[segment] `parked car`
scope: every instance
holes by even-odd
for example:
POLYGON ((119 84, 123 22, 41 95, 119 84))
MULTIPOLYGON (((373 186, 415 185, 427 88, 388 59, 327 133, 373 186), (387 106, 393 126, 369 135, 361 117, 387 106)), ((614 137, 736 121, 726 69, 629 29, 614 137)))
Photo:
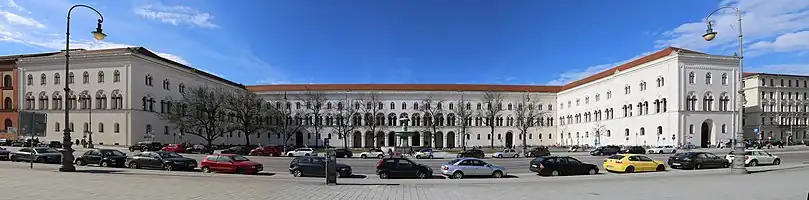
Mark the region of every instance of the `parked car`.
POLYGON ((58 150, 54 148, 44 147, 24 147, 13 153, 9 156, 11 161, 17 162, 18 161, 27 161, 29 162, 33 160, 34 162, 43 163, 57 164, 61 163, 61 159, 62 155, 58 150))
POLYGON ((476 158, 458 158, 447 163, 441 166, 441 171, 442 175, 452 178, 457 179, 461 179, 467 176, 490 176, 496 178, 500 178, 504 177, 507 173, 505 168, 501 166, 490 164, 476 158))
POLYGON ((129 151, 131 152, 138 151, 158 151, 163 147, 162 143, 155 141, 141 141, 129 147, 129 151))
POLYGON ((485 154, 482 150, 476 149, 471 149, 459 153, 457 154, 457 158, 464 158, 468 157, 477 158, 481 158, 479 159, 485 158, 485 154))
POLYGON ((674 146, 666 145, 668 146, 658 146, 654 148, 649 149, 646 151, 650 154, 672 154, 676 153, 676 148, 672 147, 674 146))
POLYGON ((318 155, 316 151, 312 148, 298 148, 291 151, 285 153, 288 157, 307 156, 316 156, 318 155))
POLYGON ((197 145, 194 145, 185 149, 185 152, 191 154, 213 154, 214 152, 214 150, 204 145, 199 144, 195 144, 197 145))
POLYGON ((644 147, 640 146, 631 146, 623 148, 620 153, 627 154, 646 154, 646 150, 644 147))
MULTIPOLYGON (((780 165, 781 159, 777 156, 771 154, 766 151, 762 150, 745 150, 745 165, 751 167, 762 165, 780 165)), ((734 156, 732 151, 724 157, 732 164, 734 156)))
POLYGON ((89 164, 94 165, 98 165, 102 167, 125 167, 127 158, 126 154, 118 150, 112 149, 89 149, 82 155, 76 158, 75 162, 77 165, 84 166, 89 164))
POLYGON ((239 146, 235 146, 223 150, 222 149, 221 154, 227 154, 244 155, 248 155, 250 151, 247 147, 239 146))
POLYGON ((495 153, 494 153, 493 157, 498 158, 515 158, 519 157, 519 153, 514 149, 504 149, 500 151, 495 153))
POLYGON ((535 157, 546 156, 550 156, 551 154, 548 148, 546 147, 535 147, 533 148, 527 152, 525 156, 528 157, 535 157))
POLYGON ((398 157, 387 157, 389 158, 384 158, 379 161, 376 168, 376 173, 380 179, 395 178, 418 178, 422 179, 431 178, 433 171, 431 168, 425 165, 416 163, 406 158, 398 157))
MULTIPOLYGON (((315 176, 320 177, 325 176, 326 166, 326 157, 310 157, 298 157, 294 159, 290 162, 289 171, 294 177, 315 176)), ((344 164, 336 163, 336 167, 339 177, 350 177, 352 174, 352 170, 350 166, 344 164)))
POLYGON ((598 147, 590 152, 590 155, 597 156, 609 155, 613 155, 619 153, 621 149, 619 146, 607 145, 609 146, 602 146, 598 147))
POLYGON ((263 170, 263 165, 259 163, 252 161, 245 157, 240 155, 232 154, 214 154, 210 155, 207 155, 200 164, 201 170, 205 173, 217 172, 224 173, 251 174, 256 174, 263 170))
POLYGON ((538 157, 530 161, 530 165, 529 170, 543 176, 577 175, 591 175, 598 174, 599 170, 598 166, 591 164, 584 163, 579 160, 572 157, 564 156, 549 156, 545 157, 538 157))
POLYGON ((640 172, 663 171, 666 169, 664 163, 660 161, 654 160, 644 155, 632 154, 616 154, 605 159, 603 165, 606 170, 612 172, 620 172, 627 173, 640 172))
POLYGON ((690 169, 716 168, 720 168, 729 167, 730 161, 715 155, 716 154, 705 152, 680 152, 668 158, 668 164, 671 168, 690 169))
POLYGON ((336 149, 336 157, 339 158, 349 158, 353 157, 353 152, 349 149, 342 148, 340 149, 336 149))
POLYGON ((263 147, 258 147, 251 150, 250 149, 249 155, 254 156, 281 156, 281 152, 280 147, 276 146, 261 146, 263 147))
POLYGON ((197 161, 193 159, 184 157, 179 154, 173 152, 159 151, 143 151, 145 152, 138 153, 127 159, 126 163, 129 168, 136 169, 144 168, 163 169, 168 171, 181 170, 194 170, 197 166, 197 161))
POLYGON ((50 141, 47 146, 47 147, 54 148, 62 148, 63 146, 62 142, 60 141, 50 141))
POLYGON ((415 158, 420 159, 424 158, 428 159, 432 159, 434 158, 433 153, 433 149, 429 148, 424 148, 417 152, 415 154, 415 158))
POLYGON ((161 151, 173 152, 178 153, 184 153, 185 151, 185 147, 181 144, 168 144, 161 148, 161 151))
POLYGON ((12 153, 8 150, 2 147, 0 147, 0 160, 6 160, 10 159, 10 155, 12 153))
POLYGON ((364 158, 363 159, 371 157, 372 158, 383 158, 385 153, 383 150, 379 149, 370 149, 369 151, 361 152, 360 154, 360 158, 364 158))
POLYGON ((575 145, 573 146, 572 146, 566 151, 569 152, 579 152, 587 150, 584 147, 575 145))
MULTIPOLYGON (((21 140, 14 140, 16 141, 11 141, 11 145, 9 146, 16 147, 24 147, 26 143, 25 141, 21 140)), ((29 144, 28 146, 30 146, 29 144)))

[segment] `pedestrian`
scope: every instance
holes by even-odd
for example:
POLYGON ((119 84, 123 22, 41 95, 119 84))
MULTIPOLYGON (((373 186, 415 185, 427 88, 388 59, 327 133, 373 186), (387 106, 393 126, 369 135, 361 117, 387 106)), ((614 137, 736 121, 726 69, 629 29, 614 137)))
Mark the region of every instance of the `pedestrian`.
POLYGON ((79 139, 76 139, 74 145, 80 145, 80 143, 79 139))

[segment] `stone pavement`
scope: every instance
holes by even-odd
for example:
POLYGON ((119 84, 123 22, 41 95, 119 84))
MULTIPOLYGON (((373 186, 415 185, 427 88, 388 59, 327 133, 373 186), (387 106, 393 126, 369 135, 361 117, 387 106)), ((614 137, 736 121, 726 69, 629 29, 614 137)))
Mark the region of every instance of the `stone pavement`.
POLYGON ((807 189, 805 181, 809 176, 809 168, 797 168, 741 175, 730 175, 725 171, 711 170, 675 173, 649 173, 606 176, 593 176, 505 179, 435 180, 394 180, 340 179, 344 184, 336 186, 324 186, 321 179, 278 179, 238 175, 216 176, 168 176, 176 172, 153 171, 158 175, 124 174, 111 174, 100 171, 92 172, 62 173, 43 168, 33 170, 2 165, 0 169, 0 180, 3 184, 1 199, 49 199, 74 200, 101 199, 105 200, 130 199, 214 200, 219 199, 269 199, 288 200, 311 199, 381 200, 430 199, 450 200, 457 199, 599 199, 753 199, 761 200, 778 199, 807 199, 807 189))

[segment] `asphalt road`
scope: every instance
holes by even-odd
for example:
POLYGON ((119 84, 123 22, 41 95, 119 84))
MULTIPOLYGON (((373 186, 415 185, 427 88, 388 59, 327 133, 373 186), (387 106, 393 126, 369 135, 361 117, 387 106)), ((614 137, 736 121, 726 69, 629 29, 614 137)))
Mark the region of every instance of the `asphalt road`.
MULTIPOLYGON (((505 158, 501 159, 495 158, 487 158, 483 161, 493 164, 502 166, 506 168, 510 174, 518 174, 531 173, 528 169, 529 163, 532 158, 505 158)), ((288 173, 289 162, 294 158, 288 157, 272 157, 248 156, 251 160, 264 164, 264 171, 280 173, 288 173)), ((379 160, 375 158, 368 159, 352 158, 338 158, 339 163, 346 164, 351 166, 355 174, 363 174, 367 175, 374 174, 376 169, 375 167, 379 160)), ((770 151, 771 153, 780 157, 783 163, 800 163, 809 161, 809 150, 801 149, 802 150, 770 151)), ((606 156, 592 156, 582 151, 577 153, 555 153, 552 155, 569 155, 585 163, 595 164, 604 172, 602 164, 606 156)), ((437 172, 442 164, 444 164, 455 158, 437 158, 433 159, 414 159, 415 162, 429 166, 437 172)), ((671 154, 647 154, 650 158, 665 162, 671 154)), ((183 156, 195 159, 200 162, 206 156, 199 154, 182 154, 183 156)), ((719 151, 713 150, 719 157, 724 157, 728 150, 719 151)), ((81 155, 87 150, 79 148, 73 155, 77 156, 81 155)), ((20 147, 5 147, 11 151, 16 151, 20 147)), ((132 155, 127 149, 120 149, 126 153, 132 155)))

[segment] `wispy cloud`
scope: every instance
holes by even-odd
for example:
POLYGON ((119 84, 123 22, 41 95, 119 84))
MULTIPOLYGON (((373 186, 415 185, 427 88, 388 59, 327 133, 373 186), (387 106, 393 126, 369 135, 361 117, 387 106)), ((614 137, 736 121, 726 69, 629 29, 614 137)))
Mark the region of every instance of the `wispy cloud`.
POLYGON ((21 12, 28 14, 32 13, 25 8, 16 3, 14 0, 8 0, 5 6, 7 7, 15 10, 21 12))
POLYGON ((216 28, 219 26, 212 22, 214 16, 209 13, 200 11, 186 6, 175 6, 153 5, 146 5, 134 9, 134 13, 145 18, 162 22, 174 25, 179 25, 184 24, 204 28, 216 28))
POLYGON ((26 17, 13 13, 5 11, 0 11, 0 15, 6 23, 25 26, 27 28, 32 28, 43 29, 47 27, 33 18, 26 17))
MULTIPOLYGON (((776 3, 771 0, 724 0, 718 6, 736 6, 742 11, 745 43, 750 45, 746 48, 755 48, 758 55, 788 51, 804 51, 809 50, 809 45, 788 45, 785 40, 794 39, 799 37, 806 39, 806 33, 800 33, 809 30, 809 1, 803 0, 780 0, 776 3), (778 43, 779 38, 782 42, 778 45, 767 45, 767 43, 778 43)), ((710 18, 715 21, 713 29, 721 34, 714 40, 706 43, 700 36, 705 33, 706 25, 703 19, 696 19, 692 22, 686 23, 663 33, 664 38, 656 41, 657 47, 674 46, 703 51, 735 51, 735 45, 737 38, 736 16, 733 10, 727 9, 716 14, 710 18)), ((802 44, 806 44, 806 40, 802 40, 802 44)))
POLYGON ((654 52, 647 52, 629 59, 618 62, 608 64, 604 64, 596 65, 588 67, 583 70, 570 70, 565 72, 561 74, 555 79, 548 82, 547 84, 552 85, 563 85, 574 81, 579 80, 598 73, 619 65, 635 60, 650 54, 654 52))
POLYGON ((748 47, 752 52, 750 53, 762 54, 768 52, 805 52, 809 51, 809 31, 801 31, 803 32, 790 33, 784 34, 775 38, 773 41, 760 41, 753 44, 748 47))

